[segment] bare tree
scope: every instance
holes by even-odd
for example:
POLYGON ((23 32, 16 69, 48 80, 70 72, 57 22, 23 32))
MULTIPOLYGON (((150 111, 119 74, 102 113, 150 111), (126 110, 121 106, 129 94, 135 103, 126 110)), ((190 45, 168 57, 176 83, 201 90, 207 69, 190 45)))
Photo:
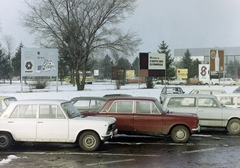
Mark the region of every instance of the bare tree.
POLYGON ((37 36, 36 43, 42 44, 46 46, 52 45, 58 47, 59 49, 67 51, 66 57, 70 62, 71 68, 75 73, 77 90, 83 90, 85 84, 87 64, 91 56, 100 51, 112 52, 115 56, 117 52, 128 56, 133 55, 141 41, 136 35, 135 33, 131 32, 124 33, 116 26, 125 20, 127 16, 131 15, 133 13, 136 6, 135 4, 136 0, 60 0, 56 1, 50 0, 46 0, 30 2, 26 0, 26 2, 30 10, 27 14, 22 13, 23 21, 23 26, 27 27, 30 31, 30 33, 35 33, 37 36), (83 77, 80 82, 79 71, 83 71, 83 77))
POLYGON ((15 47, 15 42, 14 38, 10 35, 4 35, 3 38, 3 42, 5 43, 6 49, 5 48, 7 55, 7 56, 9 63, 10 67, 9 69, 9 73, 8 77, 9 75, 10 84, 12 84, 12 65, 11 60, 14 53, 15 47))

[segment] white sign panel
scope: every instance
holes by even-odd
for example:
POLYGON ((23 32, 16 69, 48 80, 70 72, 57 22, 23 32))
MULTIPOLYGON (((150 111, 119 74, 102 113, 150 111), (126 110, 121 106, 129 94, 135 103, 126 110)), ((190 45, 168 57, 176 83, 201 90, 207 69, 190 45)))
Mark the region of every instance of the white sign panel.
POLYGON ((58 76, 58 49, 35 48, 34 48, 22 48, 21 51, 21 75, 24 76, 58 76))
POLYGON ((94 76, 97 76, 98 78, 99 74, 99 70, 94 70, 94 76))
POLYGON ((151 70, 165 70, 165 66, 166 62, 165 54, 159 53, 149 53, 148 62, 148 69, 151 70))
POLYGON ((210 79, 210 75, 209 74, 210 68, 209 64, 199 64, 199 79, 200 81, 204 81, 205 82, 206 80, 207 84, 210 79))

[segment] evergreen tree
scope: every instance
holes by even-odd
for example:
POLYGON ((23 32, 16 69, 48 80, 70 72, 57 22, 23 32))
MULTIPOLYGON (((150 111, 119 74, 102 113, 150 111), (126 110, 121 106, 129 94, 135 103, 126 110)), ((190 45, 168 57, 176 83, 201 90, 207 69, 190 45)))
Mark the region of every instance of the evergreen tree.
POLYGON ((106 55, 103 60, 102 59, 100 70, 99 68, 100 77, 103 78, 107 79, 111 79, 112 73, 111 75, 112 71, 112 68, 114 64, 110 56, 108 55, 106 55))
POLYGON ((135 76, 138 76, 139 74, 138 75, 139 71, 138 73, 139 69, 139 57, 136 57, 131 66, 131 69, 135 71, 135 76))
POLYGON ((234 79, 238 78, 238 69, 240 68, 240 64, 239 61, 233 60, 235 61, 230 61, 226 69, 227 72, 226 76, 232 77, 234 79))
MULTIPOLYGON (((174 59, 172 58, 170 53, 171 51, 172 50, 168 49, 168 45, 163 41, 162 42, 158 47, 159 47, 158 53, 164 53, 166 54, 166 79, 169 80, 172 78, 176 76, 176 71, 174 67, 173 66, 174 59)), ((162 77, 159 79, 163 80, 165 77, 162 77)))
POLYGON ((12 75, 15 76, 19 76, 20 78, 21 74, 21 48, 24 47, 22 43, 20 43, 19 47, 18 47, 14 57, 12 59, 12 66, 13 70, 12 75))
POLYGON ((131 68, 131 64, 128 59, 122 58, 121 57, 118 61, 117 66, 125 67, 123 68, 126 70, 130 70, 131 68))
POLYGON ((198 74, 199 64, 201 64, 201 62, 197 59, 191 62, 193 63, 189 66, 188 71, 188 78, 192 78, 197 77, 198 79, 198 74))
MULTIPOLYGON (((191 54, 188 49, 187 49, 179 64, 179 67, 184 69, 188 69, 188 79, 194 76, 191 76, 195 73, 191 72, 191 68, 190 67, 192 64, 191 54)), ((198 66, 197 69, 195 70, 198 70, 198 66)))
POLYGON ((192 63, 191 54, 187 48, 186 52, 185 52, 183 57, 181 61, 181 67, 185 69, 188 69, 189 67, 192 63))

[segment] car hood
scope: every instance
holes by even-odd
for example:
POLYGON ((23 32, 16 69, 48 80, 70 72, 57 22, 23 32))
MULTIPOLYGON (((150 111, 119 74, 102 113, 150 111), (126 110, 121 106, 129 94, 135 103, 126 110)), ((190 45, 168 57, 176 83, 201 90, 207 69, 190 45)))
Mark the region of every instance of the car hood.
POLYGON ((82 117, 78 117, 78 118, 80 121, 83 117, 85 121, 86 120, 93 121, 107 122, 111 124, 112 123, 116 122, 116 119, 112 117, 108 117, 94 116, 86 116, 82 117))

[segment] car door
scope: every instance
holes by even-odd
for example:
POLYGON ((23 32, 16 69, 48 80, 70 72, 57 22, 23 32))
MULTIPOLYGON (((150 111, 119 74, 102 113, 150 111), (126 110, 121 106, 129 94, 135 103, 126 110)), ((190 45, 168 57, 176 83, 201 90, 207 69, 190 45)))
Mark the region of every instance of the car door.
POLYGON ((37 139, 39 140, 63 141, 67 140, 68 138, 68 120, 61 110, 58 105, 40 105, 39 108, 39 116, 37 124, 37 139))
POLYGON ((206 98, 203 97, 198 99, 198 105, 197 114, 199 118, 199 122, 200 126, 222 126, 222 107, 217 103, 215 99, 206 97, 206 98))
MULTIPOLYGON (((133 100, 118 100, 114 102, 113 103, 109 109, 106 113, 106 116, 111 117, 117 118, 116 119, 116 128, 120 131, 134 131, 133 116, 133 100)), ((103 112, 102 115, 104 114, 103 112)))
POLYGON ((134 119, 134 130, 135 132, 150 133, 161 133, 162 131, 162 116, 154 102, 150 101, 140 100, 139 101, 135 101, 135 112, 133 117, 134 119))
POLYGON ((15 140, 35 141, 36 137, 36 117, 38 105, 19 105, 17 106, 16 106, 8 119, 8 127, 13 136, 15 140))

